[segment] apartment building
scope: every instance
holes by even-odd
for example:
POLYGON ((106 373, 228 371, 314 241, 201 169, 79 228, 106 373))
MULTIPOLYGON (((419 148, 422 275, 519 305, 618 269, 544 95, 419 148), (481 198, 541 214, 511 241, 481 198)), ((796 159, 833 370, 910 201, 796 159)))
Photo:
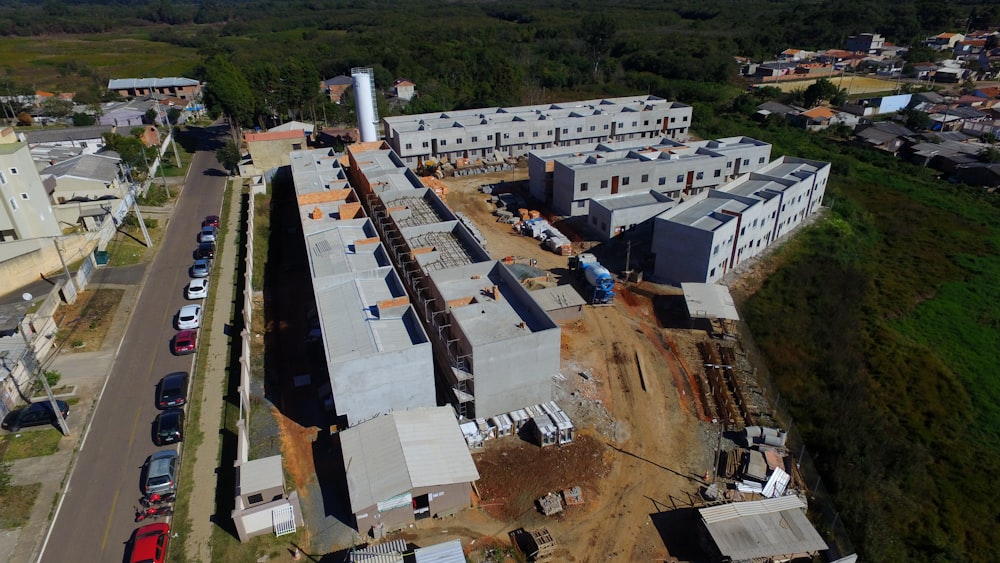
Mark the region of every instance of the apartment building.
POLYGON ((335 413, 348 426, 397 410, 436 406, 432 348, 428 338, 372 222, 365 215, 356 193, 350 186, 338 156, 327 149, 290 152, 289 157, 312 279, 312 289, 329 380, 329 393, 335 413))
POLYGON ((27 143, 1 143, 0 148, 0 242, 60 236, 62 233, 50 204, 49 193, 37 171, 27 143))
POLYGON ((532 198, 548 203, 557 214, 569 216, 588 215, 591 199, 627 193, 645 193, 654 190, 676 200, 692 196, 764 166, 769 160, 771 145, 745 136, 683 143, 664 137, 655 139, 596 144, 570 148, 563 147, 534 151, 529 154, 529 187, 532 198))
POLYGON ((492 416, 551 399, 552 377, 559 372, 560 329, 502 263, 491 259, 466 226, 386 143, 359 143, 348 148, 348 179, 357 191, 394 262, 433 345, 438 367, 440 396, 454 405, 460 415, 468 418, 492 416))
POLYGON ((652 249, 655 255, 655 279, 672 282, 715 282, 737 265, 756 256, 779 238, 793 231, 810 215, 819 210, 824 196, 830 169, 829 163, 790 157, 782 157, 717 189, 710 190, 658 215, 654 220, 652 249))
POLYGON ((522 157, 534 150, 592 144, 602 142, 665 137, 686 140, 693 112, 690 106, 647 95, 516 107, 500 107, 388 117, 382 119, 385 140, 408 166, 415 167, 428 160, 454 162, 462 158, 491 160, 495 157, 522 157))

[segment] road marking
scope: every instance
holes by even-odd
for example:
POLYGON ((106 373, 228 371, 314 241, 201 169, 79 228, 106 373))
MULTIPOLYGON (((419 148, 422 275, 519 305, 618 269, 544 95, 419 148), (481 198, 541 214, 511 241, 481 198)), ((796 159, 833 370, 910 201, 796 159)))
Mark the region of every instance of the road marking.
POLYGON ((130 435, 128 443, 129 449, 132 446, 139 419, 141 412, 141 408, 137 408, 136 412, 136 416, 134 422, 130 435))
POLYGON ((102 539, 101 546, 101 551, 103 552, 105 548, 106 544, 110 531, 112 520, 120 493, 120 489, 116 489, 113 501, 111 507, 111 511, 109 514, 106 526, 105 532, 102 539))

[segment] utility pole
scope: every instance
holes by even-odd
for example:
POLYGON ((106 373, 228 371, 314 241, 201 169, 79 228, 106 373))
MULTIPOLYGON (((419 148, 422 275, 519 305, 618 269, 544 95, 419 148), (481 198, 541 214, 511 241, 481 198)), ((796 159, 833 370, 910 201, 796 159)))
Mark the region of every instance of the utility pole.
MULTIPOLYGON (((26 345, 25 359, 24 364, 25 368, 34 374, 42 385, 45 391, 53 413, 56 418, 61 433, 65 436, 69 436, 69 429, 42 370, 34 349, 33 343, 33 339, 29 339, 25 326, 26 314, 20 319, 19 328, 26 345)), ((33 298, 29 292, 22 295, 25 301, 29 301, 33 298)))

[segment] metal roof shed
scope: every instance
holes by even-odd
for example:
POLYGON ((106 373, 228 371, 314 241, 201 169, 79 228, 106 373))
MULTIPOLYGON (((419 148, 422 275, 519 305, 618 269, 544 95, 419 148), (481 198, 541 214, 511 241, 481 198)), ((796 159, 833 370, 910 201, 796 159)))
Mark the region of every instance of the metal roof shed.
POLYGON ((721 555, 735 561, 782 556, 790 557, 804 554, 813 555, 828 548, 826 544, 805 515, 806 502, 796 496, 785 496, 766 500, 727 504, 699 509, 701 521, 721 555))
POLYGON ((465 563, 466 559, 459 538, 454 540, 416 549, 414 553, 416 563, 465 563))
POLYGON ((732 320, 739 320, 739 315, 729 291, 725 286, 705 283, 690 283, 686 282, 681 284, 689 314, 693 318, 718 318, 732 320))

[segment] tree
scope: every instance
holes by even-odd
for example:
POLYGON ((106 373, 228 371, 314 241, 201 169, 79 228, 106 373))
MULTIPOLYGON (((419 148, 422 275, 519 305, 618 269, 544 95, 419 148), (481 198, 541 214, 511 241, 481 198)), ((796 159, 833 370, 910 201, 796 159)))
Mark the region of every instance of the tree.
POLYGON ((927 130, 931 124, 931 120, 928 114, 922 111, 911 109, 905 109, 900 111, 900 114, 904 116, 906 126, 912 129, 919 130, 927 130))
POLYGON ((803 96, 803 101, 806 106, 810 107, 814 107, 824 100, 829 100, 838 94, 839 90, 832 82, 825 78, 821 78, 805 89, 803 96))
POLYGON ((42 109, 47 116, 58 118, 66 117, 72 113, 73 103, 67 100, 60 99, 55 97, 49 97, 41 103, 42 109))
POLYGON ((72 114, 72 119, 73 125, 77 127, 94 125, 96 123, 96 119, 92 116, 85 113, 77 112, 72 114))
POLYGON ((592 75, 595 82, 600 81, 601 66, 604 59, 608 54, 617 32, 617 24, 613 19, 602 13, 593 13, 584 16, 581 22, 580 35, 584 42, 592 65, 592 75))
POLYGON ((176 126, 179 122, 179 118, 183 112, 179 109, 173 107, 168 110, 167 114, 167 118, 169 123, 176 126))
POLYGON ((205 62, 205 74, 207 83, 204 94, 205 100, 211 112, 217 115, 221 113, 229 116, 237 127, 253 125, 254 111, 254 97, 249 84, 245 76, 229 59, 222 56, 216 55, 205 62))
POLYGON ((150 108, 145 112, 143 121, 148 124, 157 124, 157 119, 159 115, 155 108, 150 108))
POLYGON ((239 146, 232 140, 228 140, 224 146, 217 150, 216 155, 217 160, 228 170, 231 172, 236 169, 241 159, 241 152, 239 146))
POLYGON ((148 172, 148 160, 156 158, 156 147, 145 147, 137 137, 119 135, 112 133, 105 133, 103 137, 107 148, 118 153, 126 167, 131 170, 134 179, 141 181, 147 178, 148 172))
POLYGON ((18 121, 18 125, 25 126, 31 126, 33 123, 33 119, 29 113, 22 111, 17 116, 18 121))

